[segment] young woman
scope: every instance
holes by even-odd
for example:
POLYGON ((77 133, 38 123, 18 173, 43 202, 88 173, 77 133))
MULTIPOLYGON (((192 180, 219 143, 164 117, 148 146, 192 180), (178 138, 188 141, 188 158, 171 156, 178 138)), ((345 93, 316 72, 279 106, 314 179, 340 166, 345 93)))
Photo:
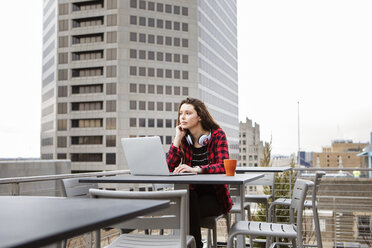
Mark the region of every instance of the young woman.
MULTIPOLYGON (((180 103, 178 110, 178 117, 177 121, 176 134, 167 156, 167 160, 170 171, 177 173, 191 172, 198 173, 225 173, 223 160, 229 158, 228 147, 225 133, 215 121, 210 114, 207 108, 203 102, 197 99, 191 98, 187 98, 180 103)), ((200 218, 208 216, 215 216, 229 212, 232 206, 232 201, 228 190, 227 185, 211 185, 202 184, 198 185, 190 185, 190 234, 195 237, 198 248, 203 246, 201 241, 200 218)))

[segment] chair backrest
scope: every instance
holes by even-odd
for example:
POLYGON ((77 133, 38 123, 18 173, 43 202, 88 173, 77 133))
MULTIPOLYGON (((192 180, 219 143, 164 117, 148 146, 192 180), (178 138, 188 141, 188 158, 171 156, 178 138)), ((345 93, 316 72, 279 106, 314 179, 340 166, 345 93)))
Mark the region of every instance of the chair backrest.
POLYGON ((270 186, 271 188, 271 195, 274 196, 275 188, 275 173, 270 172, 268 173, 264 173, 264 177, 262 177, 246 184, 248 186, 256 185, 261 186, 270 186))
POLYGON ((247 185, 257 185, 272 186, 274 183, 275 177, 275 173, 270 172, 268 173, 264 173, 263 172, 264 176, 258 179, 251 181, 253 182, 248 182, 247 185))
POLYGON ((294 213, 297 212, 297 219, 296 223, 297 231, 298 234, 300 239, 298 240, 303 240, 301 235, 302 231, 302 220, 304 205, 304 203, 308 189, 309 186, 313 186, 314 184, 315 183, 309 180, 297 179, 294 186, 291 202, 290 213, 290 222, 294 224, 294 213))
POLYGON ((89 197, 89 189, 92 188, 98 188, 98 184, 96 183, 79 183, 79 178, 69 178, 67 179, 62 179, 62 185, 64 196, 69 197, 89 197))
POLYGON ((180 241, 181 247, 186 247, 186 204, 187 190, 159 191, 146 192, 126 191, 118 191, 91 189, 89 191, 90 196, 94 198, 110 198, 133 199, 163 199, 171 201, 169 208, 151 213, 151 215, 137 217, 137 218, 119 224, 130 229, 180 229, 180 241))
POLYGON ((314 187, 312 193, 312 202, 314 208, 315 205, 317 200, 316 197, 320 184, 321 179, 326 173, 323 171, 316 171, 314 183, 314 187))
POLYGON ((166 190, 173 190, 174 188, 174 184, 152 184, 152 187, 153 191, 166 190))

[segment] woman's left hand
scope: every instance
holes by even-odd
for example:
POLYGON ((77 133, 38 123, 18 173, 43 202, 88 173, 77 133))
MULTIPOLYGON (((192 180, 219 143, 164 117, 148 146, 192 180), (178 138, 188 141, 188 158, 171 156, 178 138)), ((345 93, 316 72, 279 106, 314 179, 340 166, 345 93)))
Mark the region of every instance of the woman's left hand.
POLYGON ((183 164, 179 165, 179 166, 175 168, 174 173, 197 173, 199 172, 199 168, 197 167, 198 168, 191 167, 185 164, 183 164))

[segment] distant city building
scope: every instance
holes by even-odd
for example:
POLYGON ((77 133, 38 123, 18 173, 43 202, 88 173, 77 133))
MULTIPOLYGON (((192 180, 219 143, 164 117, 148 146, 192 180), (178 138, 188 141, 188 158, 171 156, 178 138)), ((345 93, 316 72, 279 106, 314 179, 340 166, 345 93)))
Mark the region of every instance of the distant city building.
POLYGON ((237 8, 235 0, 200 1, 194 0, 162 0, 156 1, 136 0, 43 0, 43 45, 41 131, 41 159, 70 159, 73 172, 79 172, 127 169, 119 140, 123 137, 133 137, 158 135, 162 140, 165 152, 169 148, 175 133, 178 103, 189 96, 203 100, 216 120, 227 134, 230 156, 238 159, 239 153, 237 47, 237 8))
POLYGON ((362 158, 357 156, 367 144, 365 143, 355 143, 351 140, 336 140, 332 142, 331 147, 323 147, 323 151, 319 153, 315 152, 313 154, 313 167, 346 168, 365 168, 365 162, 362 158))
MULTIPOLYGON (((357 154, 357 156, 362 158, 363 160, 364 158, 364 162, 367 166, 367 168, 372 169, 372 131, 370 134, 370 141, 369 145, 365 146, 362 151, 361 153, 357 154)), ((370 178, 372 178, 372 171, 369 171, 368 173, 370 178)))
POLYGON ((300 166, 310 167, 313 166, 313 153, 311 152, 300 151, 298 155, 300 159, 299 158, 300 166))
POLYGON ((246 118, 246 122, 240 122, 239 127, 240 131, 239 138, 240 136, 239 155, 239 166, 258 167, 260 164, 261 159, 263 159, 264 145, 260 138, 260 128, 259 124, 255 123, 252 126, 252 120, 246 118))
POLYGON ((292 160, 294 164, 296 161, 295 154, 293 154, 289 156, 279 155, 273 155, 271 159, 271 163, 273 167, 284 167, 291 166, 292 160))

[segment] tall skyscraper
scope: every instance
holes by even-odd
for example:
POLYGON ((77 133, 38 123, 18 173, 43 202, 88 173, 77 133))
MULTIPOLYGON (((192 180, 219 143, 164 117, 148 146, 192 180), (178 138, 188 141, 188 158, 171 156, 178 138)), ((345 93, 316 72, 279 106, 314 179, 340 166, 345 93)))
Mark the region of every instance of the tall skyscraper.
POLYGON ((166 152, 174 137, 178 103, 188 96, 198 98, 204 101, 214 117, 226 132, 231 156, 237 158, 239 153, 238 89, 237 75, 237 21, 235 0, 162 0, 156 1, 135 0, 44 0, 42 103, 41 138, 41 159, 71 159, 73 172, 121 169, 126 168, 119 138, 157 135, 161 137, 166 152))

